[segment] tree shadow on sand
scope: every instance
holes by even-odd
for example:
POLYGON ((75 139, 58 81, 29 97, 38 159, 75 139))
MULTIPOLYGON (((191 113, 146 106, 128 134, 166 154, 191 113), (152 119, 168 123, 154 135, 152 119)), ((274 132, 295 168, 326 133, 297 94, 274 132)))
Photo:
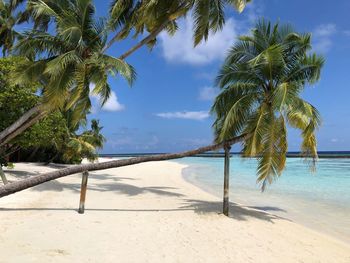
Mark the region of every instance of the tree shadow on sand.
MULTIPOLYGON (((113 192, 116 194, 121 194, 130 196, 134 196, 143 194, 147 193, 151 193, 162 196, 179 197, 183 196, 182 194, 175 192, 176 188, 170 187, 155 186, 143 187, 139 187, 134 185, 121 182, 121 181, 126 180, 136 180, 136 179, 125 177, 113 177, 106 175, 102 175, 98 174, 93 177, 102 180, 112 180, 112 182, 104 183, 88 183, 87 191, 109 192, 113 192)), ((39 192, 48 191, 52 191, 61 192, 67 190, 79 193, 80 192, 81 184, 79 183, 63 183, 55 180, 36 186, 30 189, 33 191, 41 191, 39 192)), ((93 176, 89 176, 91 179, 93 176)))
MULTIPOLYGON (((249 207, 242 206, 232 202, 230 202, 229 207, 229 218, 241 221, 245 221, 251 218, 259 219, 273 223, 273 220, 280 219, 289 221, 288 219, 272 214, 266 212, 260 209, 249 207)), ((200 214, 206 214, 211 213, 222 214, 222 210, 223 204, 222 202, 218 202, 198 200, 194 200, 190 199, 191 200, 186 200, 186 204, 181 208, 189 208, 200 214)), ((275 208, 275 210, 279 210, 279 208, 275 208)))
MULTIPOLYGON (((191 211, 202 215, 215 214, 221 214, 222 208, 222 202, 208 201, 188 199, 183 199, 184 205, 178 207, 172 208, 163 208, 159 209, 155 208, 139 209, 117 208, 85 208, 86 213, 91 212, 158 212, 156 213, 162 212, 191 211)), ((274 220, 289 220, 285 218, 275 215, 268 213, 264 211, 241 206, 234 203, 230 203, 230 213, 229 218, 235 220, 242 221, 246 221, 252 219, 256 219, 274 223, 274 220)), ((74 208, 32 208, 0 208, 0 212, 35 211, 78 211, 74 208)), ((159 194, 164 195, 163 191, 159 192, 158 188, 155 193, 159 194)), ((153 192, 155 187, 151 187, 151 191, 153 192)), ((177 198, 181 195, 177 194, 177 198)), ((149 191, 148 189, 143 191, 149 191)))
MULTIPOLYGON (((85 208, 86 213, 91 212, 158 212, 156 213, 163 212, 190 211, 195 211, 193 212, 204 215, 209 214, 221 214, 222 203, 218 202, 213 202, 198 200, 187 200, 189 204, 182 206, 178 208, 160 209, 138 209, 116 208, 85 208)), ((240 221, 246 221, 250 219, 257 219, 269 222, 274 224, 274 220, 289 220, 285 218, 281 217, 259 210, 243 207, 238 205, 234 203, 230 203, 230 213, 229 218, 240 221)), ((29 211, 79 211, 74 208, 30 208, 0 208, 0 212, 6 212, 29 211)))
MULTIPOLYGON (((113 192, 117 195, 126 195, 131 197, 143 194, 150 193, 163 197, 168 197, 179 198, 183 205, 176 207, 158 209, 154 208, 144 209, 112 208, 86 208, 85 211, 97 212, 101 211, 108 212, 163 212, 186 211, 193 211, 199 214, 211 214, 209 213, 221 214, 222 210, 222 202, 218 201, 209 201, 190 199, 177 191, 178 189, 173 187, 151 186, 145 187, 141 187, 126 183, 127 180, 138 180, 134 178, 113 176, 108 174, 92 173, 89 175, 89 179, 100 180, 104 183, 93 181, 88 183, 88 196, 90 191, 107 192, 113 192)), ((279 211, 286 212, 285 210, 275 207, 264 206, 260 207, 255 206, 249 207, 243 207, 234 203, 230 203, 230 218, 235 220, 244 221, 248 220, 252 218, 272 222, 277 219, 288 220, 286 219, 266 212, 268 211, 279 211)), ((75 192, 78 198, 80 191, 81 183, 66 183, 55 180, 31 188, 32 191, 50 191, 61 192, 67 190, 75 192)), ((76 211, 76 208, 0 208, 0 212, 6 211, 10 212, 13 211, 76 211)), ((16 171, 17 175, 20 176, 27 172, 16 171)))

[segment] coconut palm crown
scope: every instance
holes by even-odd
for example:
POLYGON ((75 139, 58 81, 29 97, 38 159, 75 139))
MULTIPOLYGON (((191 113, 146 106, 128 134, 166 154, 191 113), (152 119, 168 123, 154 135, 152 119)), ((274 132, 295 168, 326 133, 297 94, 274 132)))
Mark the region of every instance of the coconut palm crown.
POLYGON ((221 90, 212 107, 212 113, 217 117, 213 125, 216 141, 221 142, 241 134, 248 134, 243 143, 242 155, 248 157, 257 157, 259 162, 257 170, 258 181, 263 189, 279 176, 285 167, 288 146, 287 139, 287 129, 288 125, 301 131, 302 140, 301 149, 304 156, 313 158, 312 167, 314 166, 317 155, 315 132, 320 125, 320 115, 315 107, 299 96, 306 86, 316 83, 319 79, 324 60, 321 56, 311 53, 311 34, 297 34, 290 25, 280 25, 261 20, 252 31, 250 36, 241 36, 230 50, 217 78, 217 85, 221 90))
POLYGON ((0 0, 0 47, 2 50, 2 54, 4 58, 8 54, 14 43, 18 33, 15 29, 16 25, 21 23, 24 19, 25 12, 20 12, 22 11, 17 12, 14 10, 15 8, 13 1, 8 1, 0 0))
POLYGON ((95 19, 95 9, 91 0, 66 0, 54 1, 48 0, 36 1, 27 1, 31 11, 34 17, 50 17, 52 28, 49 32, 35 29, 21 34, 14 48, 15 53, 28 59, 18 67, 18 73, 15 78, 18 83, 39 82, 43 88, 43 101, 45 105, 53 109, 61 108, 65 110, 73 109, 76 115, 74 119, 77 121, 85 116, 91 107, 91 102, 89 96, 91 87, 93 93, 100 96, 102 104, 109 98, 111 90, 108 81, 108 76, 120 74, 131 84, 135 77, 135 73, 132 67, 122 60, 102 53, 107 39, 104 20, 95 19))
MULTIPOLYGON (((203 40, 207 40, 210 31, 215 32, 221 30, 225 22, 225 16, 224 11, 226 6, 233 6, 237 11, 242 12, 245 7, 252 0, 113 0, 111 4, 110 13, 110 24, 114 30, 120 29, 118 36, 121 40, 132 32, 136 35, 142 35, 145 31, 153 33, 165 29, 169 34, 174 34, 178 28, 177 19, 189 14, 193 17, 194 23, 193 32, 194 30, 194 44, 197 45, 203 40)), ((155 37, 153 40, 147 43, 151 48, 156 42, 155 37)))

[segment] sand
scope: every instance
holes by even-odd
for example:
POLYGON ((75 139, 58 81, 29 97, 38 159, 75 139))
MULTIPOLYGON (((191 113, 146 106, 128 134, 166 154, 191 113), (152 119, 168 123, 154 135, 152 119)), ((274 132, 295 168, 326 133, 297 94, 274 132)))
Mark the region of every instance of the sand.
MULTIPOLYGON (((292 222, 286 219, 262 211, 250 209, 231 203, 231 217, 221 215, 221 200, 189 183, 182 178, 181 171, 185 166, 174 162, 156 162, 90 173, 85 214, 77 214, 81 175, 70 176, 0 199, 0 262, 229 262, 345 262, 350 263, 350 245, 292 222)), ((33 175, 56 168, 31 164, 16 164, 9 180, 17 180, 29 175, 33 175)))

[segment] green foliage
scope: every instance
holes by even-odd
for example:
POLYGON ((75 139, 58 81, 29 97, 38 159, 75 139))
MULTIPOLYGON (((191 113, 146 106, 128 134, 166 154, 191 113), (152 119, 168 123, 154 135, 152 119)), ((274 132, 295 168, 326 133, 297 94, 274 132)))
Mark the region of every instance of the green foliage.
MULTIPOLYGON (((90 130, 86 130, 79 134, 78 131, 86 119, 81 119, 79 123, 74 123, 72 120, 73 111, 62 112, 60 111, 53 111, 40 121, 11 141, 7 148, 1 155, 3 160, 0 163, 5 164, 7 163, 5 156, 10 153, 15 149, 15 152, 21 151, 23 160, 36 161, 54 161, 68 163, 80 163, 83 157, 93 160, 97 157, 96 149, 101 148, 105 140, 101 133, 101 128, 97 120, 92 120, 90 130), (31 156, 34 151, 35 156, 31 156)), ((12 71, 16 70, 16 65, 21 63, 22 58, 16 57, 0 58, 0 129, 3 130, 11 124, 31 108, 39 103, 41 99, 37 94, 37 90, 36 85, 13 85, 10 77, 12 71)))
POLYGON ((302 142, 301 149, 305 157, 312 157, 315 162, 317 155, 315 132, 321 123, 320 116, 316 108, 301 98, 300 94, 306 86, 316 83, 320 77, 320 72, 324 62, 323 58, 311 52, 311 34, 300 34, 294 31, 292 27, 287 25, 272 24, 262 19, 252 31, 251 35, 242 37, 231 49, 223 65, 217 78, 217 85, 221 88, 221 92, 217 97, 211 110, 216 116, 216 120, 213 126, 217 142, 222 142, 243 133, 251 135, 243 143, 243 156, 259 158, 258 175, 258 181, 262 183, 262 190, 277 177, 281 174, 285 166, 287 149, 287 125, 301 130, 302 142))
POLYGON ((34 125, 28 130, 10 142, 20 145, 22 149, 31 149, 37 147, 43 148, 47 147, 51 147, 56 144, 62 144, 65 142, 65 138, 68 137, 67 124, 65 119, 61 112, 57 111, 51 113, 46 117, 34 125))
POLYGON ((104 54, 103 49, 106 44, 107 36, 105 21, 94 18, 95 10, 92 0, 72 0, 48 1, 28 1, 28 7, 31 11, 34 20, 44 16, 50 17, 55 26, 55 30, 51 33, 40 30, 33 30, 21 33, 14 47, 14 53, 27 58, 18 65, 17 73, 12 76, 18 84, 22 84, 35 82, 40 83, 43 89, 43 103, 52 110, 60 109, 65 111, 74 110, 74 119, 76 123, 87 115, 92 107, 89 95, 91 86, 94 86, 93 93, 100 96, 102 105, 106 102, 111 92, 108 80, 108 75, 122 75, 131 85, 136 75, 134 69, 123 60, 104 54))
MULTIPOLYGON (((224 10, 226 5, 234 6, 241 13, 245 6, 251 0, 164 0, 160 1, 148 0, 144 1, 138 0, 114 0, 111 5, 110 12, 110 27, 115 30, 119 28, 119 38, 124 40, 132 31, 135 37, 142 34, 146 31, 153 32, 166 23, 165 29, 171 34, 175 33, 178 27, 176 20, 191 13, 195 22, 194 27, 194 44, 197 45, 203 40, 207 40, 210 31, 215 32, 222 28, 225 22, 224 10)), ((149 46, 151 47, 157 42, 153 41, 149 46)))
MULTIPOLYGON (((25 85, 29 83, 39 83, 42 89, 42 102, 46 110, 73 111, 72 121, 77 123, 87 115, 91 109, 90 90, 93 86, 92 93, 100 96, 102 105, 106 102, 112 92, 107 80, 110 75, 122 75, 131 85, 136 76, 134 69, 123 60, 106 54, 108 33, 118 28, 119 32, 116 39, 123 39, 133 32, 135 37, 142 34, 146 31, 157 34, 165 28, 169 33, 174 33, 177 29, 176 20, 184 16, 192 10, 195 22, 195 46, 203 39, 207 39, 210 31, 214 32, 221 29, 225 21, 223 12, 225 4, 233 5, 241 12, 249 0, 215 0, 211 1, 203 0, 166 0, 162 1, 114 0, 111 5, 109 21, 95 18, 95 7, 92 0, 10 0, 5 2, 1 0, 0 17, 2 24, 12 25, 0 32, 5 34, 0 45, 4 51, 12 50, 14 55, 19 55, 27 59, 21 60, 12 76, 16 84, 25 85), (15 25, 29 20, 33 22, 33 29, 16 35, 13 29, 15 25), (26 2, 26 9, 22 12, 18 12, 18 5, 26 2), (12 20, 17 11, 19 19, 12 20), (52 30, 47 31, 50 21, 52 25, 52 30)), ((156 42, 156 38, 145 43, 151 48, 156 42)))
POLYGON ((105 141, 104 137, 101 133, 102 128, 97 120, 91 120, 91 130, 86 130, 80 134, 77 135, 76 133, 72 132, 65 142, 61 145, 62 149, 61 152, 63 153, 60 158, 61 158, 63 162, 74 163, 81 163, 82 158, 86 158, 91 161, 95 161, 98 156, 97 155, 96 149, 102 148, 105 141))
POLYGON ((24 59, 16 57, 11 57, 9 58, 4 58, 0 59, 0 130, 2 131, 15 121, 27 111, 38 103, 39 97, 35 94, 37 90, 36 86, 32 84, 20 86, 10 84, 12 83, 10 76, 11 72, 15 72, 16 66, 24 59))

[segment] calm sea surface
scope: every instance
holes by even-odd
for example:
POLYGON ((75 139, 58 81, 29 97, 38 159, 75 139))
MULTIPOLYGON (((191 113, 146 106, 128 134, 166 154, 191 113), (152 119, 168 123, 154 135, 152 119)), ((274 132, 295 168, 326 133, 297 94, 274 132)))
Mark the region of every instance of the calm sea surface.
MULTIPOLYGON (((288 158, 286 169, 282 176, 277 180, 262 194, 256 180, 256 172, 257 162, 253 159, 243 159, 237 156, 231 157, 230 178, 230 201, 258 208, 292 220, 314 229, 339 238, 346 242, 350 242, 350 159, 319 159, 317 166, 317 170, 314 174, 310 172, 307 163, 298 158, 288 158)), ((182 159, 176 162, 188 165, 183 172, 185 178, 189 181, 218 196, 222 197, 223 179, 223 158, 217 158, 195 157, 182 159)))

